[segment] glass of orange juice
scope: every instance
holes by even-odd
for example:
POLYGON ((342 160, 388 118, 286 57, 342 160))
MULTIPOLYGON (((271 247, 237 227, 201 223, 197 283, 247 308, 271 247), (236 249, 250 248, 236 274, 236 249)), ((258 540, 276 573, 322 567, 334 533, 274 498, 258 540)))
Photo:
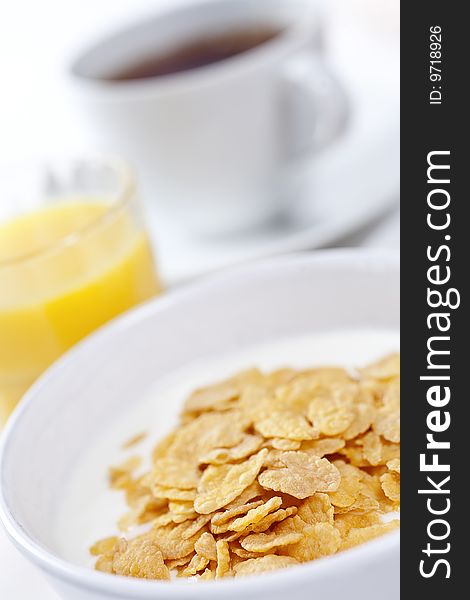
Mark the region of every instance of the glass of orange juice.
POLYGON ((160 288, 148 237, 144 228, 133 174, 125 164, 116 160, 90 159, 60 163, 49 167, 12 170, 2 176, 0 183, 0 209, 7 208, 17 214, 0 220, 0 427, 25 391, 44 369, 76 342, 111 318, 158 293, 160 288))

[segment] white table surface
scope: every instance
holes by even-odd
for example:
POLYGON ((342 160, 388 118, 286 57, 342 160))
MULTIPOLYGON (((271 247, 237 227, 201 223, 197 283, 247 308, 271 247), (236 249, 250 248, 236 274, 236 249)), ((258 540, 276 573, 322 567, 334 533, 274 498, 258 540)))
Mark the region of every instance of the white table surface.
MULTIPOLYGON (((8 92, 3 95, 0 113, 0 159, 33 155, 55 148, 68 136, 76 147, 80 142, 75 131, 70 129, 67 113, 56 99, 58 59, 74 49, 79 42, 110 26, 110 16, 117 22, 125 22, 128 17, 137 15, 170 0, 44 0, 34 3, 29 0, 16 0, 3 8, 0 23, 0 71, 8 92), (31 92, 34 87, 37 92, 32 99, 31 92), (25 84, 24 72, 29 73, 25 84), (25 44, 24 39, 29 39, 31 44, 25 44), (15 119, 10 118, 14 109, 15 119), (20 121, 24 127, 17 128, 20 121), (12 65, 11 56, 16 59, 12 65), (49 121, 44 115, 50 115, 49 121)), ((4 530, 0 524, 0 599, 5 600, 56 600, 59 598, 40 572, 33 566, 11 545, 4 530)), ((397 210, 368 229, 342 241, 340 245, 399 249, 399 214, 397 210)), ((394 0, 384 0, 385 16, 380 14, 370 0, 346 0, 333 0, 333 10, 362 10, 370 16, 374 26, 383 26, 383 35, 397 35, 397 13, 394 0)))

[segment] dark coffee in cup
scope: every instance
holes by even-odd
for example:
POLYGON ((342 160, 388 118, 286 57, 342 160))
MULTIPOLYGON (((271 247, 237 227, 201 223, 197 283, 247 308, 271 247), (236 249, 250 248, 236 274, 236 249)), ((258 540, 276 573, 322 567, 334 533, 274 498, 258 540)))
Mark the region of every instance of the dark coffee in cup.
POLYGON ((267 42, 277 36, 281 31, 267 26, 241 30, 234 30, 220 34, 212 34, 186 43, 166 52, 151 55, 127 67, 102 78, 113 81, 123 81, 145 79, 157 77, 193 70, 223 61, 253 49, 267 42))

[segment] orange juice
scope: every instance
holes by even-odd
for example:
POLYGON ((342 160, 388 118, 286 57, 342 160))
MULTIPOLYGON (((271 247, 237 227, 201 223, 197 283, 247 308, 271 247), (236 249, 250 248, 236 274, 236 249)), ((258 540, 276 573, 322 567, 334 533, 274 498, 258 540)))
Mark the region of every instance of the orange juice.
POLYGON ((21 395, 40 373, 62 353, 83 337, 111 318, 157 293, 159 289, 148 239, 129 213, 106 202, 76 202, 59 203, 0 226, 0 426, 21 395))

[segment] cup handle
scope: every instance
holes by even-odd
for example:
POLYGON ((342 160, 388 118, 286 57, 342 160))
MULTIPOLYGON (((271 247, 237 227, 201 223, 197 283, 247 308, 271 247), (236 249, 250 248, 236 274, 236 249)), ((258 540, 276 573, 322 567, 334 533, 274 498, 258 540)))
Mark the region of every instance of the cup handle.
POLYGON ((289 159, 303 159, 324 148, 336 139, 345 128, 348 120, 348 101, 347 96, 342 86, 321 58, 312 53, 293 59, 287 66, 284 73, 285 104, 285 113, 287 117, 287 125, 285 130, 286 144, 289 159))

